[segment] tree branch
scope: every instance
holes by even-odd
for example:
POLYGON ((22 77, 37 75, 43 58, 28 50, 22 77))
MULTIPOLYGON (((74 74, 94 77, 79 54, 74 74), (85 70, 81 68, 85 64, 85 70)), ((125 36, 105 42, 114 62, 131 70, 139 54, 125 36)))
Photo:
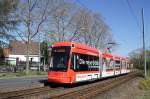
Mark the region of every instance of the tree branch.
POLYGON ((30 12, 34 9, 36 5, 38 0, 35 0, 35 1, 32 6, 33 7, 29 8, 30 12))
POLYGON ((39 30, 42 23, 46 20, 46 16, 45 15, 48 7, 49 1, 46 3, 46 5, 42 15, 41 20, 38 25, 35 33, 31 36, 30 40, 37 34, 39 33, 39 30))

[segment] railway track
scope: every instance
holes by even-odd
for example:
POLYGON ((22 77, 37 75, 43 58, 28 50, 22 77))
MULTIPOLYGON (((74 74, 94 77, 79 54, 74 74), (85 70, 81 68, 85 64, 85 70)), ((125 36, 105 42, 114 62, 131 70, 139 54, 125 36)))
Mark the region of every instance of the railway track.
POLYGON ((50 89, 47 87, 39 87, 41 88, 36 88, 23 90, 13 91, 12 92, 0 93, 0 98, 3 98, 1 99, 6 98, 15 98, 25 96, 30 94, 34 94, 39 92, 40 91, 47 91, 50 89))
POLYGON ((61 87, 52 88, 47 86, 43 87, 36 88, 23 90, 10 92, 2 93, 0 93, 0 99, 4 99, 8 98, 15 99, 26 98, 24 99, 28 98, 32 99, 32 97, 37 96, 38 96, 42 95, 46 93, 46 98, 55 99, 63 99, 61 98, 66 99, 67 98, 78 99, 76 98, 81 99, 83 99, 92 97, 96 95, 104 92, 111 89, 112 88, 133 78, 139 74, 137 73, 131 73, 123 76, 112 78, 107 80, 101 81, 94 83, 82 86, 71 88, 65 89, 61 87))
POLYGON ((118 85, 130 80, 138 75, 138 73, 130 73, 132 74, 125 75, 120 77, 114 78, 110 80, 105 81, 102 83, 98 83, 91 85, 93 86, 89 86, 76 90, 68 90, 61 94, 57 94, 57 95, 50 96, 50 99, 91 99, 89 98, 96 96, 94 95, 100 94, 111 89, 112 88, 118 85))
POLYGON ((38 95, 49 92, 54 91, 60 90, 60 88, 53 88, 46 86, 44 87, 35 88, 29 89, 21 90, 9 92, 0 93, 0 99, 8 99, 9 98, 14 99, 18 99, 23 98, 30 97, 38 95))

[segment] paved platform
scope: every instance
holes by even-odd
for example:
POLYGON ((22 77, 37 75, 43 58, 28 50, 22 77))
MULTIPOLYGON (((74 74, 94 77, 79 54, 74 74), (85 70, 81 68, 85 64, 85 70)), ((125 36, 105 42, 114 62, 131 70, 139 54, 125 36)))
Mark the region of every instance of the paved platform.
POLYGON ((0 79, 0 93, 12 91, 17 90, 27 89, 32 88, 36 88, 44 86, 44 82, 47 81, 47 76, 42 76, 44 77, 30 77, 26 78, 28 77, 14 78, 8 78, 0 79))

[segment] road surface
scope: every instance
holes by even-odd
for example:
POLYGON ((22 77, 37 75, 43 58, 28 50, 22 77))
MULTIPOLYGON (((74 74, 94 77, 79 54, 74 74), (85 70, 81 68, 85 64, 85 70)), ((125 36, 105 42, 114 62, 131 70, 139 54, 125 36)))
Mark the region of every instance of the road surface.
POLYGON ((25 88, 37 87, 44 86, 44 82, 47 80, 47 76, 42 76, 44 77, 39 76, 41 77, 26 77, 12 78, 8 78, 0 79, 0 92, 5 92, 14 90, 27 89, 25 88))

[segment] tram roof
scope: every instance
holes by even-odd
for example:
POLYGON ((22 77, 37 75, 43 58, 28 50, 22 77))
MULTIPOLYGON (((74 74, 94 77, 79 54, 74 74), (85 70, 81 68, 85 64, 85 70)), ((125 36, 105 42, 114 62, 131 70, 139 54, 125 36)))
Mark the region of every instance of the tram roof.
POLYGON ((128 58, 126 57, 115 55, 110 53, 100 52, 101 51, 95 48, 93 48, 87 45, 76 42, 72 42, 66 41, 64 42, 56 42, 51 46, 56 47, 65 46, 69 46, 73 48, 83 49, 86 50, 97 53, 101 53, 103 57, 108 58, 113 58, 115 60, 128 60, 128 58))
POLYGON ((79 43, 75 42, 71 42, 67 41, 65 42, 57 42, 53 44, 53 47, 65 46, 69 46, 81 49, 88 50, 94 52, 99 53, 99 50, 95 48, 93 48, 84 44, 79 43))

